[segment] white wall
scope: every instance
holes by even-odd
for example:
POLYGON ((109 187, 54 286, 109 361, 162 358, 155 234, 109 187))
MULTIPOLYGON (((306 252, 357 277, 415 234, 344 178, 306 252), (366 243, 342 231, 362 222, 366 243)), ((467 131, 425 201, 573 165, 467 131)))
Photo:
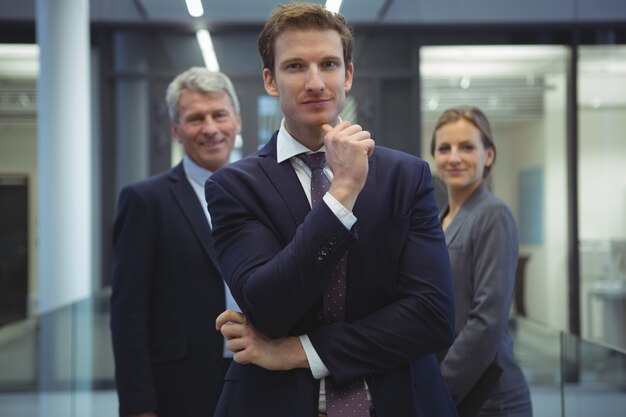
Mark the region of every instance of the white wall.
POLYGON ((581 109, 579 115, 579 132, 580 136, 579 153, 580 174, 579 179, 579 204, 580 218, 579 227, 581 240, 626 240, 626 139, 624 135, 626 128, 626 108, 622 108, 598 109, 581 109))
POLYGON ((547 77, 547 83, 554 88, 547 91, 544 97, 544 155, 544 198, 545 215, 544 219, 545 239, 546 273, 544 278, 547 282, 543 300, 547 309, 546 324, 558 329, 568 329, 568 253, 567 214, 568 210, 567 195, 566 122, 566 74, 556 74, 547 77))

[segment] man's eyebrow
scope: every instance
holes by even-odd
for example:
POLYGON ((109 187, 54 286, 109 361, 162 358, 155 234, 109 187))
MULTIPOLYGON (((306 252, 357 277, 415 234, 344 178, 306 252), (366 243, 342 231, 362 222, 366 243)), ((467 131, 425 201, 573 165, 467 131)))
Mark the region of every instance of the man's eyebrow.
POLYGON ((297 56, 291 56, 282 59, 276 63, 281 64, 293 62, 299 62, 304 60, 301 57, 297 56))

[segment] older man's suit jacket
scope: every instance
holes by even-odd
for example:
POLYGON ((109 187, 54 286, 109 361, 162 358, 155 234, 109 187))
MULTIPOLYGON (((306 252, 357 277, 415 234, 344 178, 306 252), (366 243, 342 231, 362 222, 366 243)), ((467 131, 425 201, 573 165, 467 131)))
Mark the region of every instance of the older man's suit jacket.
MULTIPOLYGON (((268 337, 308 334, 314 347, 338 384, 365 377, 378 417, 455 416, 454 408, 433 353, 451 343, 453 334, 453 301, 448 257, 427 163, 406 154, 379 147, 372 154, 366 186, 360 194, 353 211, 358 220, 352 230, 347 230, 324 202, 312 209, 290 162, 276 163, 276 133, 271 141, 256 154, 220 170, 206 184, 207 200, 213 221, 213 235, 220 265, 237 303, 255 327, 268 337), (329 325, 323 324, 321 297, 336 264, 346 251, 348 255, 345 320, 329 325)), ((276 417, 310 417, 318 415, 319 381, 313 378, 310 370, 269 371, 256 366, 233 363, 228 372, 215 417, 271 416, 276 417)))
POLYGON ((120 415, 124 416, 141 412, 156 411, 159 417, 212 417, 224 376, 223 337, 215 329, 215 317, 225 309, 224 285, 215 260, 208 222, 196 194, 186 178, 182 163, 171 170, 124 188, 121 193, 114 228, 115 247, 111 299, 111 325, 115 362, 115 372, 120 404, 120 415))
POLYGON ((442 362, 442 369, 451 394, 457 403, 463 400, 484 372, 493 363, 502 369, 502 373, 490 390, 485 408, 500 409, 529 402, 528 391, 525 379, 514 358, 512 340, 508 331, 508 323, 515 281, 515 274, 518 255, 518 234, 512 214, 507 206, 491 194, 483 182, 464 204, 445 231, 450 257, 456 305, 455 314, 456 338, 442 362))

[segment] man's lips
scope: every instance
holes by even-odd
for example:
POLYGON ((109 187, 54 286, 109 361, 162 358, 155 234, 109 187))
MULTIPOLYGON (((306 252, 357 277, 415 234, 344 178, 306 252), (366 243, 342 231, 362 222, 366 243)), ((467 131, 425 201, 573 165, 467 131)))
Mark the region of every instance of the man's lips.
POLYGON ((332 101, 329 99, 311 99, 303 101, 303 104, 308 105, 315 105, 322 104, 332 101))
POLYGON ((209 147, 216 146, 226 141, 226 140, 225 136, 224 138, 216 139, 205 139, 200 141, 199 144, 202 146, 209 147))

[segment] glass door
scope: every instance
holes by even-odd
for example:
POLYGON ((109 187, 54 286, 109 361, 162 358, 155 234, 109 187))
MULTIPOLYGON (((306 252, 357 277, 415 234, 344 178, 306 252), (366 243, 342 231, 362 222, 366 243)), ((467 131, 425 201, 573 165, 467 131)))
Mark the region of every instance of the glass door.
MULTIPOLYGON (((420 51, 420 65, 422 124, 422 155, 432 164, 430 153, 430 142, 435 121, 445 109, 458 105, 472 105, 481 108, 486 114, 492 125, 497 151, 497 160, 492 172, 491 188, 493 193, 510 207, 516 219, 520 237, 520 255, 515 309, 519 313, 558 329, 567 329, 568 257, 566 163, 566 105, 568 48, 559 46, 450 46, 422 47, 420 51)), ((445 200, 445 190, 438 195, 445 200)))

